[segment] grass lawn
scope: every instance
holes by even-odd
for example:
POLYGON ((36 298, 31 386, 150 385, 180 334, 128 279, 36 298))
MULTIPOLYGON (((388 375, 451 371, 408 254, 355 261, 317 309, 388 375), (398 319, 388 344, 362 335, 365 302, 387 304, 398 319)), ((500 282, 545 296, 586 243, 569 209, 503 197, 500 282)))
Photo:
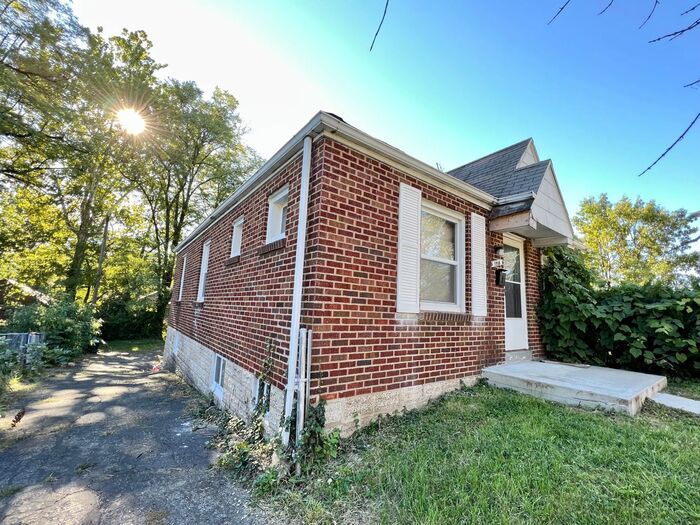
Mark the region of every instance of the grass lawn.
POLYGON ((121 352, 126 351, 139 352, 137 351, 146 352, 151 352, 163 350, 164 343, 162 339, 156 338, 150 339, 121 340, 107 341, 107 351, 116 351, 121 352))
POLYGON ((447 396, 422 410, 387 418, 365 430, 348 443, 338 459, 310 479, 303 479, 293 488, 281 489, 266 501, 289 520, 307 523, 397 523, 416 524, 491 523, 615 523, 700 523, 700 420, 650 403, 638 418, 569 408, 511 392, 478 385, 447 396))

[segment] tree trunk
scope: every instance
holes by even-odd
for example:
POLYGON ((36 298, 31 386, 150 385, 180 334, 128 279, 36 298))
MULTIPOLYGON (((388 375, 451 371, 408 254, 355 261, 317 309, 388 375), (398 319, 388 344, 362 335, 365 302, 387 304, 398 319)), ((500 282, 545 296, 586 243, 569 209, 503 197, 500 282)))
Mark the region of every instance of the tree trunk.
POLYGON ((106 256, 107 245, 109 230, 109 224, 110 216, 106 215, 104 222, 104 226, 97 269, 93 289, 93 293, 90 305, 95 306, 99 296, 99 290, 103 273, 103 267, 106 256))

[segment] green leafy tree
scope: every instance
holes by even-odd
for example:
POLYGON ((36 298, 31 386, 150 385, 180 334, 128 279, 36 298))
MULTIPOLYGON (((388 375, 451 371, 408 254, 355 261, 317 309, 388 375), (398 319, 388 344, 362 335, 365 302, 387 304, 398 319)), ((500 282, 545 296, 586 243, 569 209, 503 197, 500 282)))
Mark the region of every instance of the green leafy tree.
POLYGON ((584 257, 589 267, 601 276, 608 286, 625 282, 641 284, 650 283, 685 284, 696 277, 700 268, 700 253, 693 251, 693 243, 699 240, 697 227, 692 226, 697 216, 683 209, 672 211, 667 210, 652 201, 646 202, 638 198, 633 201, 626 196, 613 204, 605 193, 598 198, 590 197, 584 200, 578 213, 574 218, 574 225, 581 234, 585 246, 584 257))
POLYGON ((152 102, 157 121, 151 142, 143 151, 141 168, 127 175, 137 188, 146 207, 158 281, 157 298, 157 310, 160 317, 164 316, 169 299, 174 263, 174 249, 183 239, 187 230, 200 221, 237 188, 240 184, 261 162, 256 153, 242 143, 243 129, 237 112, 238 102, 229 92, 216 88, 209 99, 193 82, 170 80, 160 86, 158 95, 152 102))

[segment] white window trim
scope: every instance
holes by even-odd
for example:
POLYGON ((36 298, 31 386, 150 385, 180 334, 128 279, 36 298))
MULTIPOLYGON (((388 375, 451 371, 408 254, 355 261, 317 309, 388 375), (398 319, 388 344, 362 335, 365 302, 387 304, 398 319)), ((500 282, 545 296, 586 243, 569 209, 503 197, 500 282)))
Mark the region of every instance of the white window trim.
POLYGON ((212 364, 211 381, 211 386, 212 394, 220 401, 223 397, 223 385, 225 378, 227 359, 222 356, 218 354, 214 354, 214 359, 212 364), (222 363, 222 377, 219 378, 220 383, 217 382, 216 373, 216 366, 220 359, 222 363))
POLYGON ((202 251, 202 258, 200 262, 200 272, 198 286, 197 298, 197 302, 203 302, 205 295, 206 278, 208 273, 208 266, 210 254, 211 241, 209 240, 203 244, 202 251))
MULTIPOLYGON (((281 219, 279 211, 280 202, 286 199, 288 200, 289 192, 289 186, 285 186, 269 197, 268 202, 268 215, 267 222, 266 245, 286 237, 286 228, 281 232, 283 224, 278 223, 281 219)), ((289 211, 287 202, 287 216, 289 211)))
POLYGON ((240 217, 233 222, 232 234, 231 247, 230 257, 235 257, 241 255, 242 238, 244 219, 244 217, 240 217))
POLYGON ((456 261, 427 256, 425 257, 420 252, 420 261, 424 259, 438 262, 451 264, 457 266, 455 288, 456 303, 451 303, 420 300, 420 311, 427 311, 448 312, 465 313, 465 218, 463 214, 423 199, 421 203, 421 210, 437 216, 454 223, 455 225, 455 253, 456 261))
POLYGON ((184 285, 187 259, 187 255, 185 253, 182 260, 182 265, 180 279, 178 294, 178 302, 182 301, 184 285))

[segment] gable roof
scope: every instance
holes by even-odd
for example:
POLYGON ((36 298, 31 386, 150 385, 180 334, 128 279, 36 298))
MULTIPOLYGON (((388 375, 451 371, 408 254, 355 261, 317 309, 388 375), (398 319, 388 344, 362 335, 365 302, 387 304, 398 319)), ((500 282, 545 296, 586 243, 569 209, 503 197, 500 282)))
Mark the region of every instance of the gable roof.
POLYGON ((498 198, 502 192, 508 190, 504 186, 504 180, 510 174, 516 170, 533 139, 529 138, 449 171, 448 174, 472 185, 498 198))

